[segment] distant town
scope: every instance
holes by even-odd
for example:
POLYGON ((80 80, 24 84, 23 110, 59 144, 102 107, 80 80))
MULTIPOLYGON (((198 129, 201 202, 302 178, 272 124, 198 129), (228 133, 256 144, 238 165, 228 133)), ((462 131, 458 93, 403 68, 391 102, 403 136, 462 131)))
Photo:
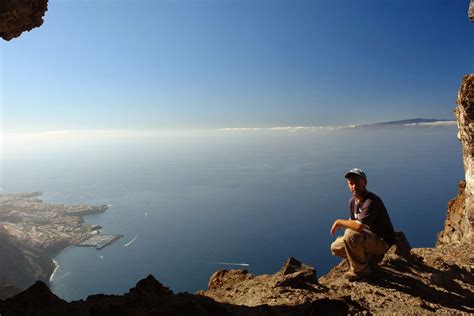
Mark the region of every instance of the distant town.
POLYGON ((102 235, 100 232, 101 226, 88 224, 84 223, 83 216, 93 214, 106 212, 108 205, 88 205, 84 204, 74 205, 55 204, 42 201, 39 197, 44 193, 40 192, 31 192, 33 193, 0 194, 0 225, 15 239, 36 248, 42 248, 46 250, 58 251, 65 247, 73 245, 90 246, 95 247, 98 249, 110 244, 123 236, 112 234, 102 235))

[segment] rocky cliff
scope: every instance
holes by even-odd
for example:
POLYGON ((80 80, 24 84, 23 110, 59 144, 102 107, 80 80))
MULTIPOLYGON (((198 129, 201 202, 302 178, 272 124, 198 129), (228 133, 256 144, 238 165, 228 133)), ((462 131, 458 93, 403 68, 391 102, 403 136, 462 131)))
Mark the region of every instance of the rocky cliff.
POLYGON ((456 101, 457 105, 455 110, 455 114, 458 124, 458 136, 462 145, 463 159, 465 171, 465 180, 460 183, 458 196, 449 202, 448 210, 444 230, 438 235, 438 245, 460 243, 472 243, 474 236, 474 139, 474 74, 464 76, 456 101))

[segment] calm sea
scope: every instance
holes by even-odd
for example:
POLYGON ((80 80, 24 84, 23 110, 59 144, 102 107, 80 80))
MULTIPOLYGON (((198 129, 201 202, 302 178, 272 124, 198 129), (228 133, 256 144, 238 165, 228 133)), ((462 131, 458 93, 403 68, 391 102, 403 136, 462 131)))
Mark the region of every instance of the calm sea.
POLYGON ((246 268, 253 274, 275 273, 290 255, 315 267, 321 276, 339 261, 330 255, 329 246, 333 238, 329 234, 329 229, 335 218, 346 218, 349 194, 342 174, 353 166, 363 168, 368 176, 368 188, 383 198, 396 228, 405 232, 413 247, 433 247, 437 233, 442 227, 448 200, 456 196, 458 183, 463 177, 461 150, 454 127, 409 127, 366 129, 326 129, 307 131, 258 130, 254 131, 136 132, 61 132, 30 135, 12 135, 5 137, 2 148, 1 186, 4 192, 43 191, 45 201, 59 203, 111 204, 110 208, 105 214, 86 216, 86 222, 103 225, 103 232, 124 234, 123 238, 103 249, 72 247, 64 250, 56 258, 59 266, 52 280, 52 289, 61 297, 68 300, 84 298, 95 293, 125 293, 141 279, 151 274, 175 292, 192 292, 206 288, 209 277, 216 269, 246 268))

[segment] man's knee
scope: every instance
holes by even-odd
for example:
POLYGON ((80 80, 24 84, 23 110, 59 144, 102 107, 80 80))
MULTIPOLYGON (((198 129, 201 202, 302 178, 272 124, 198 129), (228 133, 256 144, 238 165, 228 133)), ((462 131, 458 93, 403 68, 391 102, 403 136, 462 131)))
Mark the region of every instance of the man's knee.
POLYGON ((345 243, 354 244, 362 244, 365 240, 364 232, 359 232, 355 230, 347 228, 345 231, 344 236, 343 238, 345 243))
POLYGON ((345 246, 342 238, 340 237, 338 237, 331 245, 330 247, 332 254, 337 256, 344 257, 345 257, 346 253, 345 252, 345 246))

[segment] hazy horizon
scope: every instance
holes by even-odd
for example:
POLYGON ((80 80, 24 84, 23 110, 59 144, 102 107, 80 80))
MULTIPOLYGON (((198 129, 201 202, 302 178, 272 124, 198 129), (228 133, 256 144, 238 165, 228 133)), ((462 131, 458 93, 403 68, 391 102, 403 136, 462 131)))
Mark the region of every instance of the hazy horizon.
MULTIPOLYGON (((252 131, 263 130, 286 131, 329 129, 341 129, 359 127, 367 127, 381 123, 394 122, 398 122, 398 121, 384 120, 385 121, 369 122, 362 122, 357 124, 335 125, 316 125, 312 126, 306 125, 266 126, 239 126, 217 127, 186 128, 178 127, 140 129, 74 129, 52 130, 24 130, 20 131, 14 130, 2 130, 0 133, 0 139, 3 138, 15 135, 47 135, 74 133, 113 133, 122 134, 127 133, 131 134, 138 133, 179 132, 184 132, 229 131, 252 131)), ((454 117, 450 119, 442 118, 433 119, 429 119, 436 122, 418 123, 413 124, 423 127, 446 125, 455 125, 456 121, 454 117)), ((405 118, 400 121, 419 119, 421 118, 405 118)), ((408 126, 407 124, 395 125, 401 127, 408 126)))

